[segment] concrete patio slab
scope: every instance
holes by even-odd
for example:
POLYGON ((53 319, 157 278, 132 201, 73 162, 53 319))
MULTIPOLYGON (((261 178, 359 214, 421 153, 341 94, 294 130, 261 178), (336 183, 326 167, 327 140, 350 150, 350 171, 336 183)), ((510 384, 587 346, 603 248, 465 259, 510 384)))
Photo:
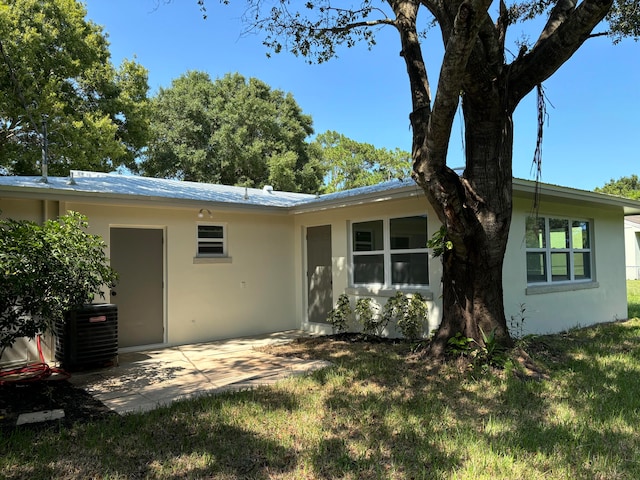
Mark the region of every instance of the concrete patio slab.
POLYGON ((256 348, 272 344, 288 342, 307 334, 300 331, 289 331, 252 337, 119 354, 119 365, 97 370, 75 373, 68 381, 84 389, 111 409, 120 414, 147 411, 181 399, 235 389, 241 389, 270 384, 289 376, 302 374, 328 366, 328 362, 279 357, 260 352, 256 348))

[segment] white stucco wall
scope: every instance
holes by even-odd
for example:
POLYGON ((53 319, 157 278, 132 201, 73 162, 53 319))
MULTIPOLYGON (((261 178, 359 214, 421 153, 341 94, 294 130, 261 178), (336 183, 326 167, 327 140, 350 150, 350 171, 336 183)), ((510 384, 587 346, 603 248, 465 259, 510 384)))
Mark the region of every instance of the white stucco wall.
MULTIPOLYGON (((198 208, 161 208, 46 202, 52 218, 70 209, 88 216, 90 233, 100 235, 108 245, 110 227, 160 228, 165 234, 164 261, 164 307, 165 345, 175 345, 259 334, 299 328, 301 323, 295 307, 296 282, 294 249, 294 218, 286 214, 265 214, 213 211, 211 222, 221 222, 227 225, 228 253, 232 261, 221 263, 194 263, 197 241, 197 223, 207 219, 197 218, 198 208)), ((43 219, 43 202, 32 200, 13 200, 0 199, 0 207, 5 217, 38 221, 43 219)), ((19 342, 11 352, 6 352, 3 358, 13 361, 34 360, 33 342, 19 342)), ((117 303, 117 298, 111 298, 107 289, 105 299, 95 300, 117 303)), ((50 361, 53 357, 49 347, 46 353, 50 361)))
MULTIPOLYGON (((427 230, 430 237, 441 225, 423 195, 416 191, 416 195, 409 198, 384 201, 376 201, 363 205, 346 207, 295 215, 297 233, 299 240, 296 244, 296 256, 298 279, 296 285, 297 311, 304 328, 317 333, 331 333, 331 327, 327 324, 309 324, 307 320, 306 249, 304 238, 306 228, 324 225, 332 225, 332 254, 333 294, 334 305, 341 293, 348 293, 353 305, 358 298, 371 297, 381 308, 394 292, 361 288, 351 289, 349 265, 349 245, 350 223, 392 217, 397 217, 427 214, 427 230)), ((408 288, 407 293, 419 292, 429 299, 429 324, 425 330, 428 332, 436 328, 440 320, 441 298, 441 264, 439 259, 429 259, 429 288, 408 288)), ((394 334, 393 329, 390 334, 394 334)))
MULTIPOLYGON (((625 270, 622 209, 606 209, 543 198, 539 214, 544 215, 591 220, 594 264, 594 281, 578 285, 558 285, 542 288, 527 287, 525 246, 524 242, 525 220, 532 210, 532 197, 516 196, 510 234, 503 271, 505 312, 508 321, 514 316, 514 324, 523 334, 556 332, 577 326, 627 318, 626 287, 623 271, 625 270)), ((355 207, 347 207, 296 215, 296 228, 299 239, 296 252, 298 279, 296 297, 298 301, 296 308, 305 328, 322 333, 331 333, 329 325, 307 324, 304 232, 306 227, 330 224, 332 228, 333 282, 334 305, 340 293, 349 292, 353 303, 361 296, 369 296, 382 306, 389 296, 349 287, 349 221, 363 221, 388 216, 400 216, 427 213, 429 237, 439 228, 440 224, 432 209, 421 195, 403 200, 381 201, 355 207)), ((439 259, 431 259, 429 265, 430 287, 422 292, 429 296, 430 317, 427 332, 437 328, 441 313, 441 264, 439 259)))
POLYGON ((626 268, 626 278, 630 280, 636 280, 640 279, 640 224, 631 221, 625 220, 624 232, 625 236, 625 246, 626 268))
MULTIPOLYGON (((108 243, 110 227, 160 228, 164 233, 164 308, 165 344, 175 345, 301 328, 328 333, 329 326, 307 323, 306 249, 305 230, 311 226, 332 225, 333 300, 346 291, 355 299, 368 295, 382 306, 392 293, 360 288, 354 290, 349 283, 349 222, 391 217, 427 214, 429 237, 439 228, 440 223, 418 188, 411 196, 403 198, 373 198, 361 204, 302 213, 267 213, 260 211, 241 212, 214 208, 212 222, 226 223, 230 262, 216 263, 194 263, 199 206, 185 207, 108 205, 0 198, 2 216, 40 221, 71 209, 88 215, 91 233, 101 235, 108 243)), ((521 305, 525 308, 524 333, 544 333, 558 331, 580 325, 626 318, 625 250, 622 208, 581 204, 563 199, 542 198, 539 215, 587 219, 592 222, 594 281, 586 284, 533 288, 527 286, 524 236, 525 220, 532 210, 532 199, 518 193, 514 199, 514 211, 504 267, 504 299, 507 318, 519 316, 521 305)), ((430 259, 429 268, 430 286, 419 291, 429 298, 429 323, 426 332, 437 328, 441 313, 441 265, 439 259, 430 259)), ((13 361, 33 357, 33 345, 22 344, 9 355, 13 361)), ((107 295, 106 301, 118 302, 107 295)))
POLYGON ((514 211, 504 267, 504 301, 507 320, 512 316, 519 318, 521 304, 525 309, 524 333, 545 333, 562 331, 574 327, 627 318, 626 284, 623 272, 625 263, 624 253, 623 214, 621 209, 605 209, 588 206, 572 205, 565 201, 561 202, 542 199, 539 215, 589 220, 592 226, 593 283, 556 285, 545 287, 528 287, 526 279, 525 230, 525 220, 532 210, 531 199, 516 197, 514 201, 514 211))
POLYGON ((293 219, 286 215, 248 214, 215 210, 211 219, 197 217, 198 209, 111 207, 69 204, 65 207, 89 216, 91 231, 108 240, 110 227, 164 228, 165 234, 165 307, 166 343, 170 345, 198 342, 279 331, 299 327, 292 296, 294 290, 293 219), (229 262, 215 263, 194 263, 197 241, 197 223, 204 221, 226 224, 229 262))

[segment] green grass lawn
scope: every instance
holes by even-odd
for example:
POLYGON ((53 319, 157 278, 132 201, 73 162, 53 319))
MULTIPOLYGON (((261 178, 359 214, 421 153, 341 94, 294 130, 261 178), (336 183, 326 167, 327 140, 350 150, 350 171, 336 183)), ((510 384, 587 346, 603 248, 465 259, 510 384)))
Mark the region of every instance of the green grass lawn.
POLYGON ((495 371, 467 368, 463 362, 433 363, 411 352, 409 344, 364 343, 311 339, 278 348, 279 353, 332 360, 335 366, 302 378, 288 379, 274 386, 181 402, 146 414, 137 414, 68 428, 54 427, 44 430, 23 429, 0 437, 0 479, 94 478, 125 479, 131 478, 310 479, 635 479, 640 477, 640 319, 546 336, 527 339, 527 351, 548 372, 548 379, 539 380, 514 374, 518 368, 495 371))
POLYGON ((628 310, 629 318, 640 318, 640 280, 628 280, 627 283, 628 310))

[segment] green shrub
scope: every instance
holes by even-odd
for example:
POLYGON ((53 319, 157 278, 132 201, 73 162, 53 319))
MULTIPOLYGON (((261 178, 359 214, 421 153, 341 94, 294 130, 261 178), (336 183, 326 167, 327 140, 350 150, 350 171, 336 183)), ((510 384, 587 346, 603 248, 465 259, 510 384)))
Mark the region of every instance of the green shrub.
POLYGON ((424 324, 428 316, 428 309, 425 301, 421 294, 417 293, 412 295, 411 300, 401 292, 397 292, 394 296, 390 298, 384 306, 382 316, 387 324, 392 321, 395 321, 398 328, 403 336, 408 339, 413 340, 420 339, 423 335, 424 324))
POLYGON ((349 298, 347 294, 343 293, 338 298, 337 305, 331 311, 327 319, 328 323, 332 325, 334 333, 342 333, 348 331, 349 321, 352 311, 349 298))
POLYGON ((0 219, 0 353, 21 337, 33 338, 50 330, 57 320, 62 320, 66 312, 85 303, 91 302, 96 294, 105 297, 100 288, 104 285, 110 286, 116 281, 117 275, 108 264, 105 252, 105 245, 100 237, 84 232, 88 226, 87 218, 77 213, 72 212, 55 220, 48 220, 42 226, 33 222, 8 219, 0 219))
POLYGON ((355 310, 356 317, 362 326, 363 333, 380 336, 388 322, 383 316, 377 315, 377 309, 374 305, 372 298, 361 298, 357 300, 355 310))

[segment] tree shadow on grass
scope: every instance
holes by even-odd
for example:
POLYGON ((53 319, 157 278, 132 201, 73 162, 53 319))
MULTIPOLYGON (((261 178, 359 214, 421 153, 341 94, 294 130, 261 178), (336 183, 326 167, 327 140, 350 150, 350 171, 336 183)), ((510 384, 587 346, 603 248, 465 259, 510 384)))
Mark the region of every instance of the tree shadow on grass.
POLYGON ((484 376, 455 363, 438 364, 412 354, 409 345, 316 343, 313 355, 334 362, 334 367, 317 372, 288 388, 267 388, 183 402, 142 415, 133 415, 77 427, 67 431, 46 433, 13 432, 22 438, 0 443, 0 475, 10 473, 7 478, 78 478, 83 477, 180 478, 224 477, 233 478, 269 478, 275 476, 292 478, 302 473, 313 478, 436 478, 454 475, 471 479, 479 467, 488 476, 497 471, 504 477, 525 471, 528 478, 551 476, 558 478, 640 478, 640 466, 636 460, 640 447, 640 408, 637 400, 640 396, 640 321, 633 326, 614 324, 541 339, 530 351, 545 361, 552 375, 548 381, 527 381, 515 376, 491 374, 484 376), (321 429, 309 436, 303 429, 317 427, 314 422, 298 427, 294 422, 297 414, 316 416, 321 429), (310 408, 306 401, 320 402, 318 408, 310 408), (252 428, 255 423, 267 422, 266 428, 252 428), (277 431, 278 425, 286 425, 291 431, 277 431), (234 417, 236 408, 241 418, 234 417))
POLYGON ((630 334, 628 325, 613 324, 560 337, 554 336, 543 346, 551 361, 552 377, 549 381, 531 380, 513 375, 483 376, 472 370, 456 372, 448 368, 437 369, 425 362, 413 362, 403 354, 380 350, 373 346, 352 350, 349 356, 332 355, 343 360, 337 367, 347 370, 352 384, 331 387, 330 371, 319 372, 313 376, 328 389, 325 401, 328 431, 314 455, 315 469, 322 478, 350 476, 361 478, 441 477, 457 473, 463 476, 484 462, 487 475, 505 468, 514 472, 525 469, 532 478, 552 474, 577 478, 640 478, 640 467, 636 461, 640 448, 640 408, 637 400, 640 396, 640 328, 630 334), (363 385, 361 394, 353 386, 359 382, 363 385), (404 418, 404 422, 393 422, 394 417, 404 418), (474 450, 487 453, 467 453, 474 450))
POLYGON ((430 375, 416 357, 410 360, 411 344, 396 344, 392 347, 375 344, 350 346, 351 355, 334 355, 333 359, 344 378, 343 382, 337 384, 333 381, 334 371, 325 370, 314 373, 313 378, 322 385, 325 391, 323 424, 326 428, 326 432, 313 454, 314 470, 319 478, 436 478, 460 465, 460 455, 443 450, 438 431, 447 406, 437 400, 428 385, 432 381, 438 382, 437 377, 430 375))
MULTIPOLYGON (((12 453, 0 462, 0 476, 4 475, 8 478, 99 478, 107 477, 128 478, 208 478, 212 477, 265 479, 284 474, 295 468, 296 452, 280 442, 257 433, 236 423, 232 417, 216 414, 230 395, 223 394, 188 402, 179 402, 170 407, 161 408, 145 414, 131 414, 105 421, 81 425, 67 431, 57 432, 53 430, 36 432, 26 430, 14 432, 12 453)), ((285 393, 270 391, 265 397, 244 392, 259 404, 264 400, 265 408, 281 408, 284 414, 298 405, 296 399, 285 393)), ((243 395, 236 393, 233 401, 243 401, 243 395)))
MULTIPOLYGON (((524 452, 531 456, 542 454, 548 458, 553 458, 576 478, 640 478, 640 465, 636 462, 640 449, 640 407, 637 400, 640 396, 640 329, 620 322, 572 332, 564 336, 542 337, 537 341, 547 343, 553 351, 553 343, 563 342, 563 362, 552 365, 552 376, 549 384, 529 384, 510 379, 502 396, 504 405, 518 405, 518 399, 526 399, 525 415, 516 415, 514 411, 497 418, 510 427, 497 433, 488 433, 487 439, 492 448, 505 454, 524 452), (596 335, 599 341, 590 341, 596 335)), ((547 474, 546 467, 542 461, 538 466, 541 470, 540 475, 547 474)))

